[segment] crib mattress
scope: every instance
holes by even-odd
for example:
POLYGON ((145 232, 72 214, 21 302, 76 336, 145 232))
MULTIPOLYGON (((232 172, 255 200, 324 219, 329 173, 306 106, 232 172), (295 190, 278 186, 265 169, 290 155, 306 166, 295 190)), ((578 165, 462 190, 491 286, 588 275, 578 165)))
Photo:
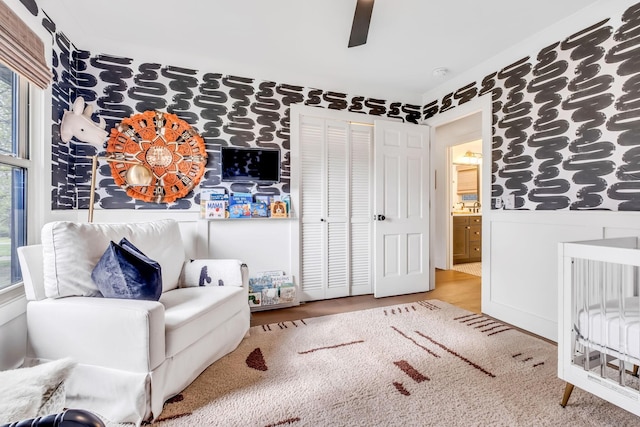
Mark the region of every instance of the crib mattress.
POLYGON ((619 300, 608 300, 603 311, 600 305, 594 305, 579 311, 576 326, 579 339, 581 343, 599 351, 605 351, 619 358, 635 361, 640 361, 640 297, 625 297, 624 302, 624 313, 621 312, 619 300))

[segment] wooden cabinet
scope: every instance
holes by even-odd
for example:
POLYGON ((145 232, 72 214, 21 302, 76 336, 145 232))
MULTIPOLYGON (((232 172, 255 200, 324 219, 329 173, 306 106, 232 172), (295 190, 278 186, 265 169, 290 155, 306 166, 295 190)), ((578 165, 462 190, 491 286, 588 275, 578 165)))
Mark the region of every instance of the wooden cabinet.
POLYGON ((482 234, 482 217, 478 215, 472 216, 453 216, 453 239, 452 243, 453 259, 454 264, 470 262, 477 262, 481 261, 482 244, 481 240, 482 234))
POLYGON ((478 166, 457 166, 457 194, 478 194, 478 166))

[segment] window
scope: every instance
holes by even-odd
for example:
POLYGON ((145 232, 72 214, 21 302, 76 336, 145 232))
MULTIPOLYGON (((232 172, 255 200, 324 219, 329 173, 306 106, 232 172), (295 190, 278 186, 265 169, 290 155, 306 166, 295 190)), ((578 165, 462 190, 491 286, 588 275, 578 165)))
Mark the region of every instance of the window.
POLYGON ((0 63, 0 290, 21 282, 22 278, 19 266, 16 249, 26 243, 26 227, 27 223, 26 210, 26 186, 30 162, 28 158, 28 96, 29 84, 8 68, 0 63))

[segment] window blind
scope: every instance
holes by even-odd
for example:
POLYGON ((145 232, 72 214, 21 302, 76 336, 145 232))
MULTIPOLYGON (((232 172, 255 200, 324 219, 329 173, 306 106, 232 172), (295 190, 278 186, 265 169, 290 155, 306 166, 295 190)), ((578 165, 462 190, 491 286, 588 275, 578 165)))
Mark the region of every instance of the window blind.
POLYGON ((49 84, 51 80, 51 71, 45 60, 44 53, 44 45, 41 39, 2 1, 0 1, 0 60, 8 67, 28 79, 39 87, 45 89, 49 84))

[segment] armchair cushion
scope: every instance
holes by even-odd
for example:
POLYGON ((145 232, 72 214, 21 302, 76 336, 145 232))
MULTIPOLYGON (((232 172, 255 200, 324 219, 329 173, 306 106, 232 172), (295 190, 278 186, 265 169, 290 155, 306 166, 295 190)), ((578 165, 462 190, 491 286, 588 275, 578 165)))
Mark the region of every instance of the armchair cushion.
POLYGON ((112 241, 92 272, 91 276, 104 297, 113 298, 124 298, 141 299, 157 301, 162 293, 162 285, 161 266, 155 261, 150 259, 124 237, 118 245, 112 241))
MULTIPOLYGON (((165 309, 165 323, 166 357, 171 358, 195 343, 212 331, 221 326, 242 309, 248 307, 247 298, 247 293, 243 288, 234 286, 215 286, 211 287, 194 287, 178 289, 162 294, 160 301, 165 309)), ((234 331, 229 331, 232 335, 234 331)))
POLYGON ((115 224, 78 223, 66 221, 58 221, 46 224, 42 231, 44 287, 45 295, 49 298, 57 298, 73 296, 100 296, 100 291, 91 278, 91 273, 111 241, 118 241, 125 237, 150 258, 158 262, 162 267, 162 282, 163 292, 177 288, 185 256, 185 251, 178 223, 174 220, 161 220, 147 223, 115 224))
POLYGON ((53 360, 70 356, 82 366, 90 365, 130 372, 149 372, 163 363, 165 359, 165 311, 162 302, 144 300, 74 297, 55 299, 49 299, 27 304, 27 314, 29 345, 29 357, 44 360, 53 360))

